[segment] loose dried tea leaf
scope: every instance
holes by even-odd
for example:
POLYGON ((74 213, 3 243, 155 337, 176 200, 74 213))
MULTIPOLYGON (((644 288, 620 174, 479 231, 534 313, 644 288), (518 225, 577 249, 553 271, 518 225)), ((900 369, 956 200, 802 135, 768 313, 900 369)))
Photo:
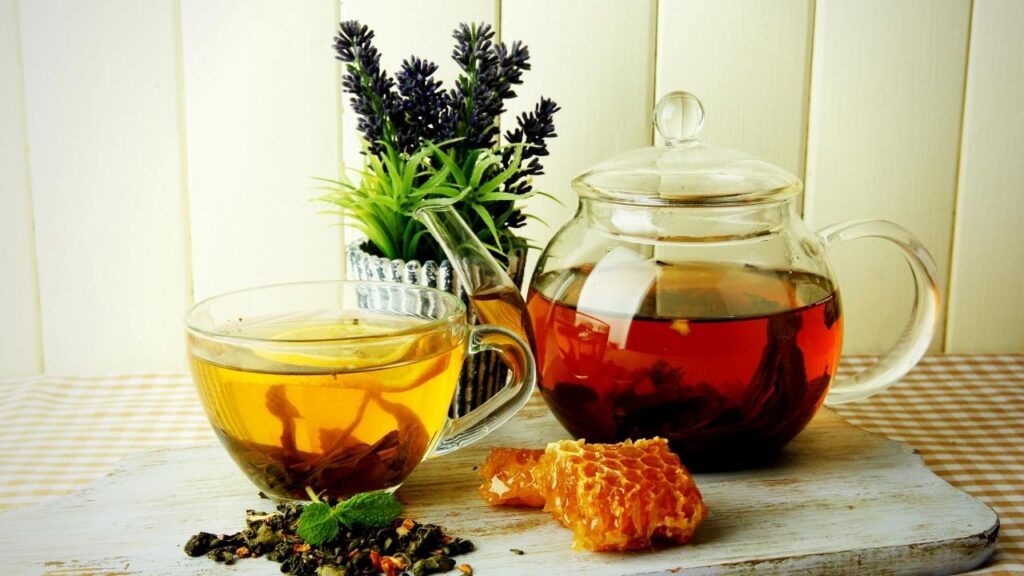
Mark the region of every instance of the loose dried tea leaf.
MULTIPOLYGON (((280 572, 297 576, 352 576, 358 574, 383 574, 390 576, 405 574, 424 575, 450 570, 456 565, 452 557, 467 553, 475 549, 472 542, 446 534, 443 527, 430 524, 420 524, 409 518, 397 518, 380 526, 368 527, 357 522, 355 527, 345 528, 340 525, 338 518, 342 503, 332 508, 326 501, 306 505, 295 503, 280 503, 276 512, 268 513, 247 510, 246 528, 240 532, 226 535, 201 532, 191 537, 184 547, 185 554, 194 557, 205 556, 219 563, 234 564, 238 559, 264 557, 280 564, 280 572), (319 546, 304 540, 299 533, 300 520, 311 507, 314 511, 307 517, 316 519, 326 527, 330 518, 338 530, 334 537, 319 546)), ((394 503, 378 495, 360 497, 353 505, 382 519, 380 511, 394 511, 394 503)))

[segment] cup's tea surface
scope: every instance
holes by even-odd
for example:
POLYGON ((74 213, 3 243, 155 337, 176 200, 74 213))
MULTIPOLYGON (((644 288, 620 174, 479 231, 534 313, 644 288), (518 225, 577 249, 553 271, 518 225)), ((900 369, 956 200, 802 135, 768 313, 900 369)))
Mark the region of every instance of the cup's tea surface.
POLYGON ((548 272, 537 278, 527 302, 537 341, 537 360, 542 394, 558 419, 573 435, 597 442, 664 436, 686 465, 699 469, 722 469, 752 465, 771 457, 806 426, 822 403, 837 366, 841 347, 842 322, 837 292, 828 280, 811 274, 732 265, 651 263, 647 283, 637 283, 628 270, 598 277, 590 267, 548 272))
POLYGON ((345 497, 358 492, 397 487, 437 442, 454 392, 465 351, 463 332, 443 331, 414 332, 402 337, 377 340, 372 337, 415 328, 426 321, 414 317, 361 315, 332 318, 305 316, 241 319, 229 329, 233 337, 265 339, 231 345, 192 337, 190 359, 199 393, 214 430, 235 461, 257 486, 275 497, 307 499, 306 486, 333 497, 345 497))

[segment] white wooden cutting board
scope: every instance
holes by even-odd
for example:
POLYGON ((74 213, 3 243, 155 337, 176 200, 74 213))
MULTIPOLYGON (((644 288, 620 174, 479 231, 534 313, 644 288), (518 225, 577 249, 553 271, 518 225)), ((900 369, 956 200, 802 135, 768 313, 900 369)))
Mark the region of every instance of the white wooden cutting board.
MULTIPOLYGON (((446 526, 453 534, 473 539, 478 550, 459 559, 472 565, 477 575, 548 574, 628 575, 673 573, 698 574, 948 574, 967 570, 985 561, 994 551, 999 519, 991 509, 933 475, 907 446, 856 429, 824 409, 773 466, 755 471, 700 475, 696 479, 711 512, 693 543, 649 552, 620 554, 573 552, 570 532, 539 511, 489 508, 478 499, 476 468, 492 445, 536 447, 567 435, 536 399, 509 424, 477 445, 420 466, 398 494, 412 517, 446 526)), ((94 575, 147 574, 278 575, 278 564, 262 559, 243 560, 229 567, 185 556, 181 546, 196 531, 233 532, 242 528, 246 508, 271 510, 217 444, 146 453, 124 460, 115 472, 80 493, 0 515, 0 570, 3 574, 94 575)))

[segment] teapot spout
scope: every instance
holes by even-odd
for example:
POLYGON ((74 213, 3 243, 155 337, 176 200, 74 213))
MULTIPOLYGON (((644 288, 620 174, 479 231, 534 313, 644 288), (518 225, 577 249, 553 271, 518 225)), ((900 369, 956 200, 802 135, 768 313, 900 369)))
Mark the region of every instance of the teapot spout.
POLYGON ((414 213, 415 218, 422 222, 437 241, 454 268, 459 283, 469 298, 469 302, 477 316, 485 323, 499 326, 511 330, 528 343, 532 351, 536 350, 532 329, 525 303, 517 286, 457 212, 449 206, 432 206, 421 208, 414 213))

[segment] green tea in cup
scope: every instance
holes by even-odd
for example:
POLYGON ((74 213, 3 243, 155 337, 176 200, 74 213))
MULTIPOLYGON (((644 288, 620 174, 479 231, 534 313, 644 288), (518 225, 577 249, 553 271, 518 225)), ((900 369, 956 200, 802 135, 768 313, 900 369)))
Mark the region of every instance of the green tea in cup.
POLYGON ((199 303, 188 316, 189 360, 203 406, 219 439, 246 475, 263 491, 278 498, 306 499, 307 489, 336 498, 370 490, 397 488, 423 458, 450 451, 475 440, 510 417, 528 398, 535 379, 530 351, 514 334, 493 326, 467 327, 463 304, 453 295, 424 287, 372 282, 322 282, 272 286, 227 294, 199 303), (450 420, 448 413, 466 351, 494 349, 510 360, 514 380, 495 400, 462 417, 450 420))

